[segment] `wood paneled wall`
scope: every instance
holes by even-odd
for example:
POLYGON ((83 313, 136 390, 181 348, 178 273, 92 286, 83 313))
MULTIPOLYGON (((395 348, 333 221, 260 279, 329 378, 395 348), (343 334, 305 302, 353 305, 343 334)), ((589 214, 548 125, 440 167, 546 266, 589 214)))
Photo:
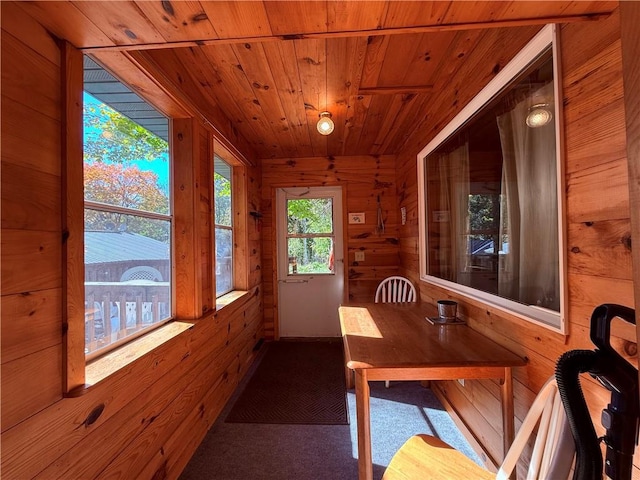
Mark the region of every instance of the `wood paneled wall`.
MULTIPOLYGON (((617 10, 610 18, 597 22, 563 25, 560 32, 564 108, 565 174, 568 274, 568 336, 563 336, 494 309, 484 304, 467 299, 420 281, 421 300, 428 302, 449 297, 459 300, 462 314, 470 325, 528 359, 529 365, 514 371, 515 410, 517 418, 522 419, 545 379, 553 373, 556 361, 563 352, 578 348, 593 349, 589 336, 589 320, 593 309, 603 303, 617 303, 634 307, 631 255, 629 206, 619 16, 617 10)), ((439 382, 439 390, 494 459, 501 460, 502 433, 499 420, 498 385, 489 381, 467 381, 464 387, 456 382, 439 382)), ((416 166, 416 158, 419 148, 409 148, 398 160, 399 202, 410 212, 408 225, 400 228, 401 272, 417 282, 419 277, 416 166)), ((433 118, 431 124, 445 124, 457 113, 454 107, 461 98, 471 98, 485 83, 470 82, 461 90, 450 88, 439 93, 449 107, 441 110, 442 118, 433 118)), ((583 382, 594 423, 600 429, 600 412, 609 400, 609 393, 589 379, 583 382)), ((616 325, 613 343, 633 363, 637 363, 635 329, 616 325)), ((425 130, 423 137, 410 139, 409 145, 426 145, 436 132, 425 130)), ((491 56, 499 53, 490 51, 483 61, 493 65, 491 56)))
MULTIPOLYGON (((61 52, 56 42, 39 27, 30 23, 24 14, 16 12, 17 22, 2 22, 2 185, 2 250, 1 254, 2 328, 2 398, 1 419, 3 432, 19 423, 22 419, 59 401, 62 396, 62 237, 61 210, 62 206, 61 133, 62 103, 61 52), (21 31, 21 24, 33 27, 28 31, 21 31)), ((8 9, 2 4, 2 18, 8 9)))
POLYGON ((345 267, 348 277, 348 300, 359 301, 373 301, 376 287, 383 278, 397 273, 399 264, 398 247, 398 223, 400 217, 396 199, 395 156, 363 156, 266 159, 262 160, 262 176, 263 250, 265 333, 267 337, 277 337, 277 292, 275 287, 276 257, 276 236, 274 212, 276 187, 318 186, 341 185, 346 192, 346 203, 343 207, 343 212, 365 212, 365 225, 347 224, 345 232, 345 267), (378 196, 382 207, 385 229, 384 233, 376 233, 378 196), (355 262, 355 251, 364 251, 365 262, 355 262))
MULTIPOLYGON (((185 314, 193 319, 186 322, 174 322, 152 334, 177 332, 143 356, 94 385, 86 387, 78 397, 63 397, 63 271, 63 191, 62 166, 63 110, 61 44, 13 3, 2 2, 2 205, 1 298, 2 316, 1 385, 2 389, 1 446, 2 478, 177 478, 251 363, 256 343, 263 337, 261 275, 250 274, 246 295, 214 312, 211 223, 211 154, 207 132, 195 121, 181 120, 177 126, 193 152, 179 158, 175 166, 177 172, 189 171, 190 182, 185 182, 187 205, 191 202, 192 215, 201 217, 193 244, 199 247, 189 259, 192 273, 201 270, 197 304, 210 313, 185 314)), ((251 265, 260 265, 259 232, 248 235, 252 248, 246 259, 251 265)), ((259 181, 248 182, 247 197, 259 202, 259 181)), ((260 169, 246 168, 247 177, 260 178, 260 169)), ((185 261, 177 254, 176 264, 185 261)))

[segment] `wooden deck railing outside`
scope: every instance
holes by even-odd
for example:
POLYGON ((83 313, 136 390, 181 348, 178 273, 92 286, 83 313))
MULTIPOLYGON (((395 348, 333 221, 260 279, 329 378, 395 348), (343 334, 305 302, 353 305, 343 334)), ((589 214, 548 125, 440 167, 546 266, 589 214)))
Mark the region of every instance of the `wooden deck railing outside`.
POLYGON ((93 352, 171 316, 170 293, 170 282, 134 281, 130 282, 85 282, 85 354, 93 352))

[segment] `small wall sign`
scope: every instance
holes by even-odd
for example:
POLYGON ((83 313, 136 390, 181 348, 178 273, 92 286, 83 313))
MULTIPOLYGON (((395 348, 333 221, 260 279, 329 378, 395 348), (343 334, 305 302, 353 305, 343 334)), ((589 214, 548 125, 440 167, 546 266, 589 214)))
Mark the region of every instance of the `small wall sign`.
POLYGON ((351 224, 364 224, 365 222, 365 213, 363 212, 354 213, 350 212, 348 215, 348 223, 351 224))

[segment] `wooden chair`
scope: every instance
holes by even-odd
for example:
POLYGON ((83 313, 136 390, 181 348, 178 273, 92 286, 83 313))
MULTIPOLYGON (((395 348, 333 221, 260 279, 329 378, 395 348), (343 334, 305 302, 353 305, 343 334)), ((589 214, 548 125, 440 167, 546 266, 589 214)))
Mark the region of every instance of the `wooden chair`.
MULTIPOLYGON (((400 276, 390 276, 383 280, 378 286, 375 295, 374 303, 389 303, 412 302, 416 302, 417 300, 416 290, 414 286, 407 278, 400 276)), ((390 383, 387 379, 385 382, 385 387, 389 389, 390 383)))
POLYGON ((575 446, 554 377, 545 383, 528 412, 497 474, 486 470, 441 440, 430 435, 417 435, 410 438, 393 457, 383 476, 383 480, 438 479, 446 480, 457 479, 508 479, 513 471, 534 429, 538 424, 538 429, 528 469, 527 479, 568 479, 575 452, 575 446))
POLYGON ((389 303, 412 302, 416 302, 417 300, 416 290, 412 283, 407 278, 400 276, 390 276, 382 281, 378 286, 375 295, 375 303, 389 303))

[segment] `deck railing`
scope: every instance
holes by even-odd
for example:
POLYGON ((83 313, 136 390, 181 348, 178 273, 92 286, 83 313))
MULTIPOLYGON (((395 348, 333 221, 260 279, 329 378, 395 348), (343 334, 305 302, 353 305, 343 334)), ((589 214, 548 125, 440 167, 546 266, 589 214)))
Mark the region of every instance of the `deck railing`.
POLYGON ((88 354, 133 334, 158 322, 165 320, 171 316, 170 293, 170 282, 136 281, 126 282, 85 282, 85 353, 88 354))

